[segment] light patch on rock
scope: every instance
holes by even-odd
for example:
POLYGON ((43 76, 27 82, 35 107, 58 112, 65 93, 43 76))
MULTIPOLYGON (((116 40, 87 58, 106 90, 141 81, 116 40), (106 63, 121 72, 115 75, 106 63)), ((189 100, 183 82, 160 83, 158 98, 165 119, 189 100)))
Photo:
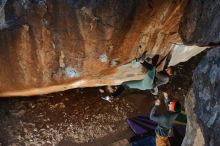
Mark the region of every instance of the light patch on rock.
POLYGON ((108 62, 109 59, 107 55, 105 54, 103 54, 99 56, 99 60, 102 62, 108 62))
POLYGON ((201 67, 203 68, 200 68, 201 72, 206 73, 208 70, 209 69, 209 65, 207 64, 206 64, 201 67))
POLYGON ((212 103, 208 103, 207 107, 206 105, 206 110, 209 111, 211 109, 210 104, 212 103))
POLYGON ((195 141, 194 145, 192 146, 204 146, 205 145, 204 138, 204 137, 202 133, 201 128, 198 128, 196 132, 195 138, 194 142, 195 141))
POLYGON ((188 46, 180 44, 174 44, 171 46, 172 50, 172 56, 168 66, 174 66, 179 63, 181 62, 185 62, 191 58, 192 57, 198 54, 207 48, 207 47, 190 46, 188 46))
POLYGON ((92 9, 84 6, 80 9, 80 12, 84 15, 88 16, 89 17, 94 21, 98 20, 97 16, 96 18, 92 11, 92 9))
POLYGON ((22 5, 24 9, 28 9, 30 4, 29 0, 21 0, 21 5, 22 5))
POLYGON ((215 122, 218 116, 218 113, 217 112, 215 113, 214 114, 208 121, 207 126, 210 128, 215 122))
POLYGON ((80 73, 73 68, 71 67, 66 67, 65 70, 65 74, 69 77, 74 78, 75 77, 79 77, 80 75, 80 73))
POLYGON ((24 23, 23 28, 27 33, 29 30, 29 25, 25 24, 24 23))
POLYGON ((111 44, 109 47, 109 52, 112 52, 114 48, 113 44, 112 46, 111 44))
POLYGON ((103 89, 99 89, 100 94, 101 93, 104 93, 104 90, 103 89))
POLYGON ((21 110, 13 113, 10 114, 17 117, 20 117, 24 115, 25 114, 25 110, 21 110))
POLYGON ((216 81, 218 77, 220 69, 219 69, 217 65, 213 65, 211 68, 209 75, 210 82, 213 84, 215 84, 216 81))
POLYGON ((141 67, 141 66, 140 62, 138 62, 135 60, 134 60, 130 63, 132 64, 132 68, 137 68, 141 67))
POLYGON ((200 93, 199 91, 199 96, 203 98, 201 99, 204 99, 206 101, 210 99, 211 97, 210 96, 210 92, 207 86, 206 88, 204 88, 200 93))
POLYGON ((113 87, 111 86, 107 86, 106 88, 109 93, 113 93, 114 91, 113 87))
POLYGON ((56 47, 56 46, 54 42, 52 44, 54 50, 56 47))
POLYGON ((38 1, 38 5, 42 6, 46 6, 46 0, 38 0, 37 3, 38 1))
POLYGON ((136 80, 140 80, 144 79, 145 75, 144 71, 143 73, 143 68, 141 67, 137 67, 137 65, 135 69, 131 66, 133 66, 131 62, 127 64, 125 64, 123 65, 118 67, 117 70, 117 74, 116 74, 113 76, 111 76, 111 79, 114 80, 114 85, 118 85, 122 83, 122 82, 136 80))
POLYGON ((66 107, 64 103, 63 102, 59 102, 61 103, 58 103, 54 105, 50 105, 49 109, 50 107, 50 110, 55 110, 57 108, 62 109, 66 107))
POLYGON ((41 22, 44 26, 48 26, 49 24, 48 20, 46 19, 42 19, 41 22))
POLYGON ((65 56, 62 50, 59 58, 59 63, 60 67, 64 68, 65 67, 65 63, 64 60, 65 56))
POLYGON ((7 1, 8 0, 1 0, 0 3, 1 1, 0 5, 1 3, 0 8, 0 30, 1 30, 8 27, 8 26, 5 20, 5 12, 4 8, 7 1))
POLYGON ((118 60, 120 59, 116 58, 118 59, 112 59, 111 62, 111 67, 113 67, 117 65, 118 64, 118 60))

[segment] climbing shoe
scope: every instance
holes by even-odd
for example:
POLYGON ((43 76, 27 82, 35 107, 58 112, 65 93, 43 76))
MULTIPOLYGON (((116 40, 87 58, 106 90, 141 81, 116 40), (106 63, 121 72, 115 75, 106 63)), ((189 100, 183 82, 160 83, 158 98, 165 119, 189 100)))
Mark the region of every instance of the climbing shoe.
POLYGON ((151 94, 156 95, 158 95, 158 88, 156 87, 150 90, 151 94))
POLYGON ((111 103, 112 101, 113 103, 113 97, 111 96, 104 96, 100 97, 104 100, 105 100, 111 103))

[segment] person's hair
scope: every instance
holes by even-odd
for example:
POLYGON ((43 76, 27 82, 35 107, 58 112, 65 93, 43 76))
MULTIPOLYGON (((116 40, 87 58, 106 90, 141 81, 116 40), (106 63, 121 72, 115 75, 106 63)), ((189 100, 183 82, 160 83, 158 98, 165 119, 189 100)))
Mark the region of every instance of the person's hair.
POLYGON ((180 102, 177 101, 174 108, 175 112, 180 113, 181 111, 181 106, 180 102))
POLYGON ((168 110, 172 112, 180 113, 181 112, 181 105, 180 102, 178 102, 178 101, 174 100, 173 101, 172 100, 168 104, 172 104, 172 106, 173 108, 168 110), (174 107, 173 106, 174 106, 174 107))
POLYGON ((173 75, 173 71, 171 67, 169 67, 163 70, 166 75, 168 76, 172 76, 173 75))

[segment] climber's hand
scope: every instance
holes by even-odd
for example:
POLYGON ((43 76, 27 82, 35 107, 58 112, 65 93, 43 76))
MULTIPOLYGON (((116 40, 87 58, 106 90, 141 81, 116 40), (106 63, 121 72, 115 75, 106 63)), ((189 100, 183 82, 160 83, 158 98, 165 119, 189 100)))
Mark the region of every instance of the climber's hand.
POLYGON ((159 99, 155 100, 155 106, 159 106, 161 103, 159 99))
POLYGON ((162 92, 163 95, 165 99, 168 99, 168 93, 166 92, 162 92))
POLYGON ((145 60, 141 59, 138 61, 142 64, 145 62, 143 61, 145 60))

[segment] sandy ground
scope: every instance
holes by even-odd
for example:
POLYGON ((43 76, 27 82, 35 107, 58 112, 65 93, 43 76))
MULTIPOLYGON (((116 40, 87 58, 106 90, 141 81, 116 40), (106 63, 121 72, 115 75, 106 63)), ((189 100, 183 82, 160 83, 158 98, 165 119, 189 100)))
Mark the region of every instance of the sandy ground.
POLYGON ((24 145, 28 146, 43 145, 47 146, 58 145, 85 145, 86 143, 96 145, 105 145, 113 142, 119 140, 124 137, 128 137, 132 134, 128 128, 126 122, 127 118, 135 115, 139 115, 140 112, 137 106, 138 103, 131 101, 132 99, 131 95, 135 97, 146 98, 144 93, 140 94, 136 91, 138 93, 132 93, 126 92, 122 97, 115 99, 113 103, 109 103, 100 99, 101 96, 105 94, 101 88, 87 88, 85 89, 77 89, 59 93, 36 97, 26 98, 1 99, 0 105, 1 111, 1 119, 0 128, 1 132, 0 136, 0 140, 3 145, 24 145), (105 139, 110 139, 109 141, 105 139), (112 138, 105 138, 110 137, 112 138))
MULTIPOLYGON (((155 97, 153 96, 147 91, 129 90, 124 92, 120 98, 115 99, 113 103, 109 103, 100 99, 101 96, 108 94, 104 89, 104 86, 99 88, 92 88, 76 89, 52 94, 33 97, 15 98, 1 98, 0 101, 0 142, 2 146, 74 146, 72 145, 89 146, 101 146, 110 144, 122 139, 131 137, 133 135, 126 122, 126 118, 149 113, 150 109, 153 104, 155 97)), ((202 55, 190 60, 189 62, 180 64, 174 67, 175 74, 167 85, 160 87, 160 91, 167 91, 171 97, 178 98, 183 103, 191 83, 192 72, 202 55)), ((160 93, 157 97, 161 97, 160 93)))

